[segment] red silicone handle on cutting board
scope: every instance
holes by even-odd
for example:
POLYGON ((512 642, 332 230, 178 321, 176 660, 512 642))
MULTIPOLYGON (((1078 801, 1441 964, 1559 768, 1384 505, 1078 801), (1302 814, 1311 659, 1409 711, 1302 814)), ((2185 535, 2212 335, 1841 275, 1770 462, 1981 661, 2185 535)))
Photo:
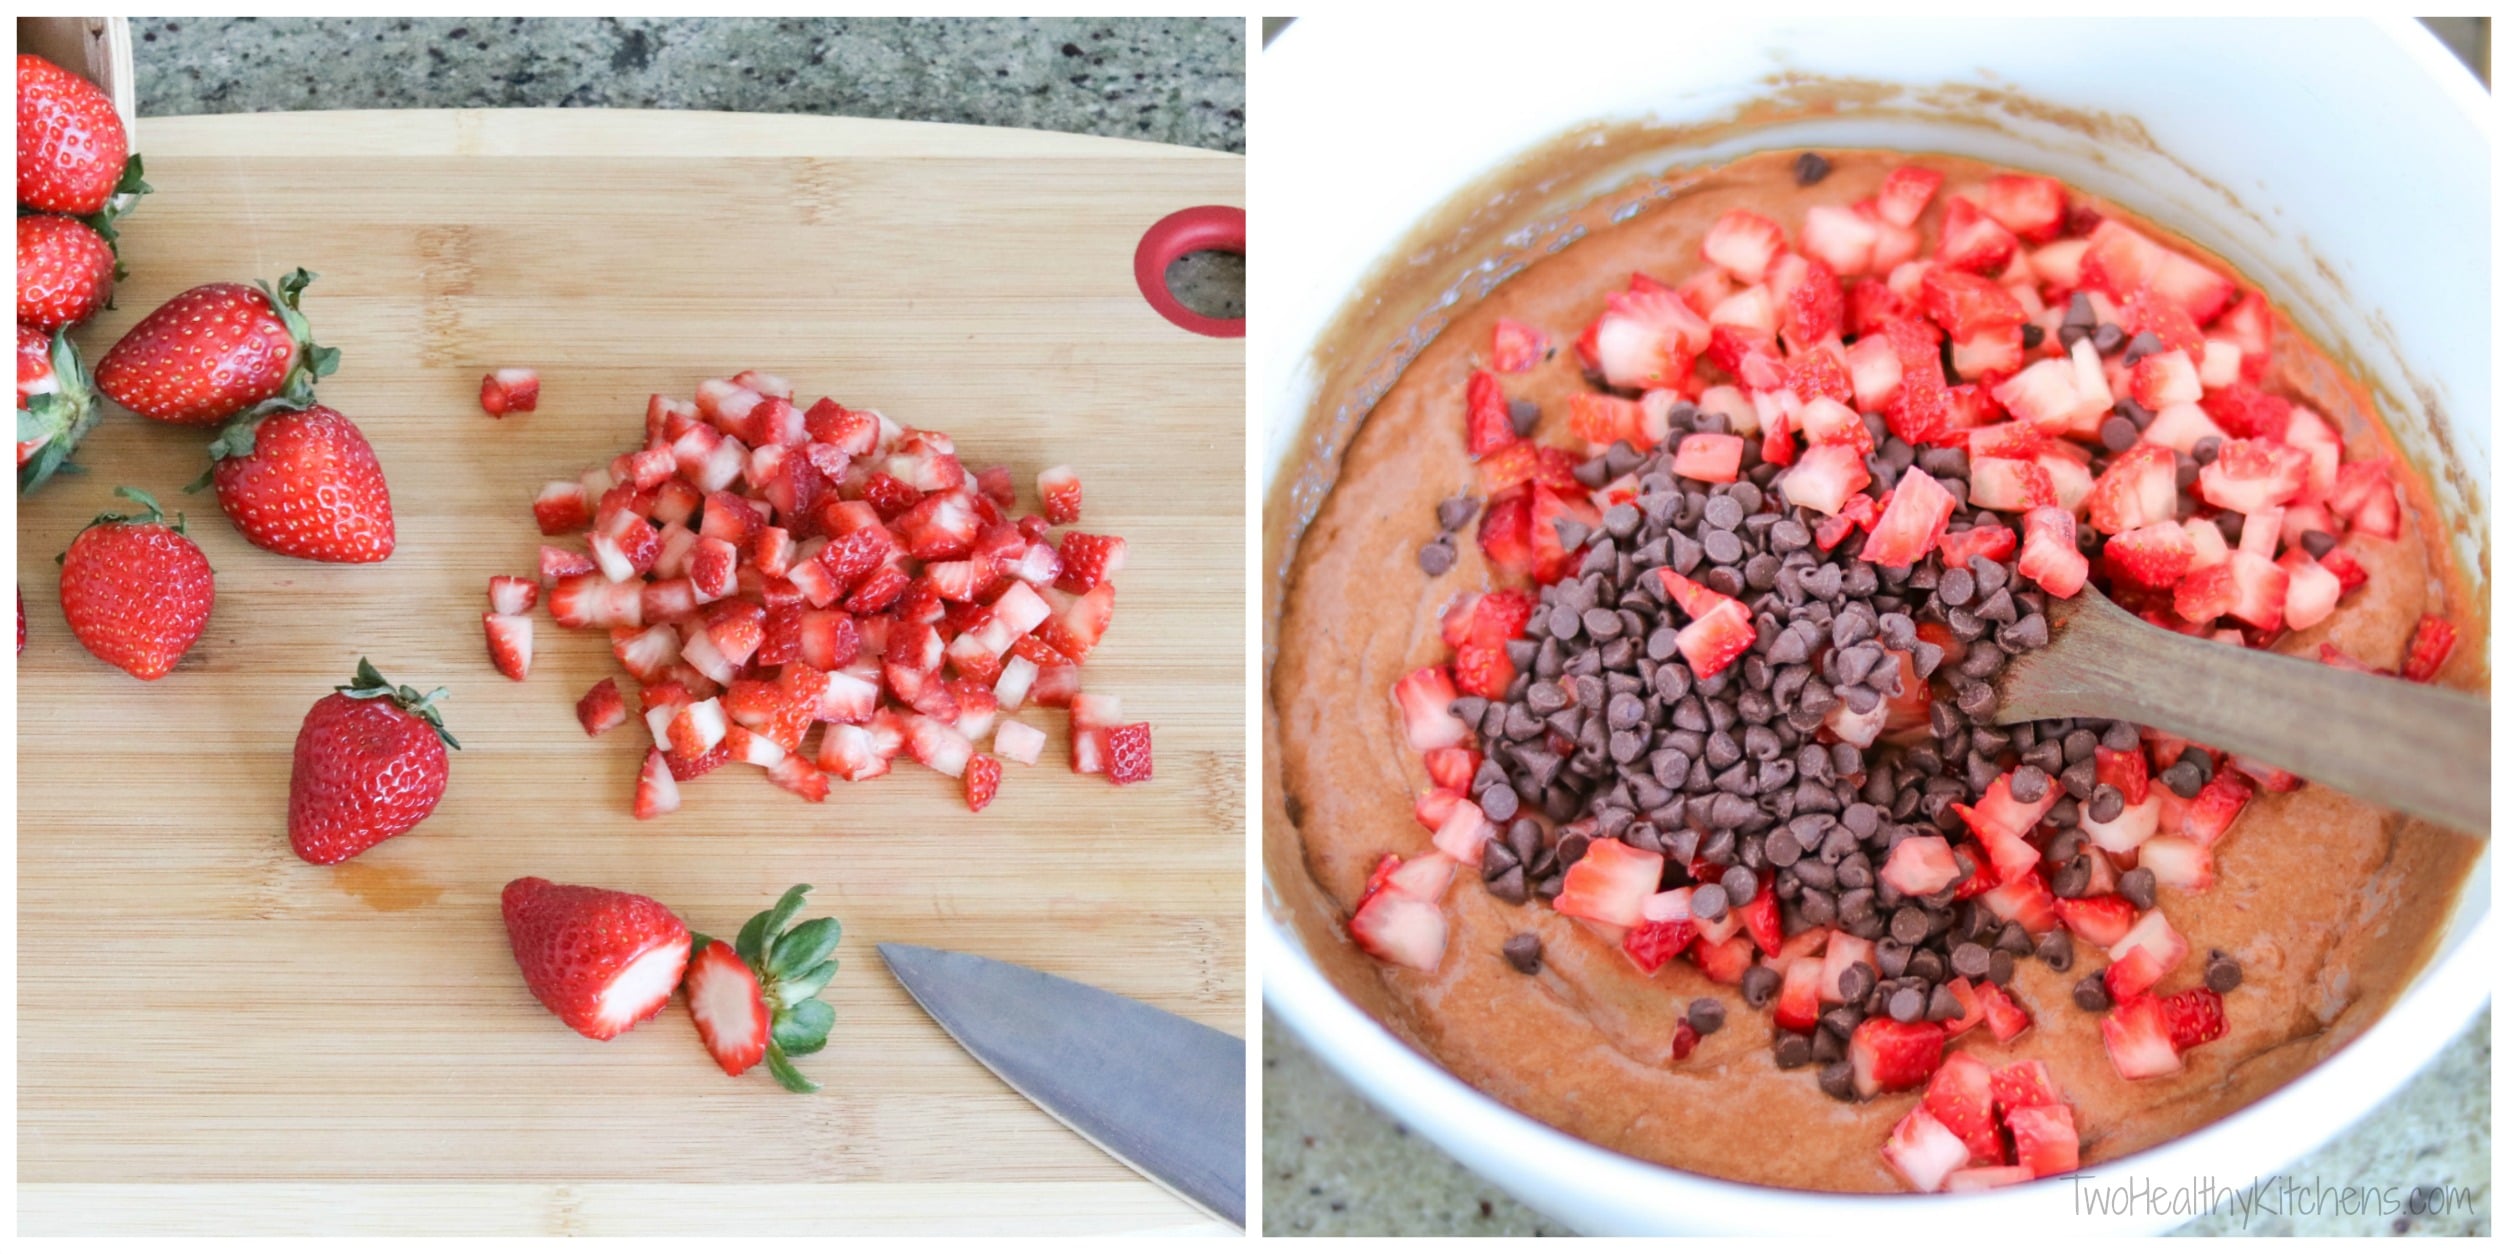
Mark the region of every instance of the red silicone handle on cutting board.
POLYGON ((1220 319, 1198 314, 1176 299, 1166 284, 1166 270, 1178 258, 1197 251, 1246 252, 1245 214, 1243 208, 1212 205, 1182 209, 1156 222, 1143 236, 1135 255, 1136 280, 1145 299, 1168 321, 1195 334, 1221 338, 1243 338, 1246 324, 1244 318, 1220 319))

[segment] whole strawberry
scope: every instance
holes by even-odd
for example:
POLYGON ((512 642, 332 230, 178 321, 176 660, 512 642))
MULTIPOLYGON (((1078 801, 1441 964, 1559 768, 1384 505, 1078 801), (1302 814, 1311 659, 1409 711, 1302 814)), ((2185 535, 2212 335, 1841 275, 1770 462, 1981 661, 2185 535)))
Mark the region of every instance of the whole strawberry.
POLYGON ((49 332, 82 323, 104 308, 110 299, 116 275, 116 256, 106 237, 86 223, 73 218, 51 215, 28 215, 17 218, 17 321, 49 332))
POLYGON ((20 205, 46 212, 82 215, 103 211, 125 178, 129 155, 127 134, 109 96, 95 84, 40 57, 23 53, 17 57, 17 200, 20 205))
POLYGON ((395 535, 391 501, 383 472, 366 438, 346 416, 318 404, 306 410, 240 418, 224 430, 209 449, 215 461, 209 476, 223 511, 248 541, 271 552, 317 561, 348 563, 381 562, 394 552, 395 535))
POLYGON ((288 818, 291 847, 305 861, 320 865, 337 863, 416 826, 432 812, 443 795, 448 776, 447 746, 458 748, 433 705, 447 694, 442 688, 426 694, 390 684, 363 658, 353 681, 316 702, 301 725, 295 745, 288 818))
POLYGON ((502 911, 514 956, 534 997, 575 1031, 596 1040, 609 1040, 658 1014, 667 1004, 688 963, 692 937, 684 924, 658 901, 640 895, 585 886, 559 885, 536 876, 512 880, 502 892, 502 911))
POLYGON ((198 547, 184 533, 180 517, 169 526, 152 496, 125 486, 116 490, 146 511, 137 515, 102 514, 75 538, 61 559, 61 608, 74 635, 92 655, 145 681, 168 674, 198 638, 213 610, 213 573, 198 547))
POLYGON ((314 381, 336 369, 338 350, 315 345, 299 307, 302 291, 317 276, 299 268, 284 276, 277 286, 222 283, 199 286, 180 293, 136 324, 107 353, 94 372, 99 390, 132 411, 160 421, 185 425, 210 425, 273 400, 291 410, 312 405, 314 381))
POLYGON ((64 465, 101 413, 75 344, 62 331, 49 334, 22 324, 18 328, 18 465, 21 496, 41 486, 64 465))

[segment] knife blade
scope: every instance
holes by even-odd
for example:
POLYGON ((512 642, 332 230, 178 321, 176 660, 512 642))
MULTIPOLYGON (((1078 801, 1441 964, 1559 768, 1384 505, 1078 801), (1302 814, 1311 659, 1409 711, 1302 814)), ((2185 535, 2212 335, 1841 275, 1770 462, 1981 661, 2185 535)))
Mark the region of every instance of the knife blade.
POLYGON ((961 1047, 1032 1102, 1128 1167, 1240 1229, 1245 1225, 1245 1045, 1241 1039, 1125 997, 1013 964, 964 953, 886 942, 876 946, 895 979, 961 1047))

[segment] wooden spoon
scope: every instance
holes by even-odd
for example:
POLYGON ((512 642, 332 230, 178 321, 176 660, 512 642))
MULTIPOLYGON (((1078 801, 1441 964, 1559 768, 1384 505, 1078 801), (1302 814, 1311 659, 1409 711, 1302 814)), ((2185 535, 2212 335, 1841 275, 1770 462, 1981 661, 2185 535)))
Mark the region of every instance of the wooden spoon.
POLYGON ((2488 836, 2490 723, 2486 698, 2434 686, 2343 669, 2261 650, 2234 647, 2158 627, 2125 612, 2091 586, 2069 599, 2049 598, 2050 644, 2012 659, 1998 685, 1997 723, 2068 717, 2126 719, 2287 770, 2311 782, 2484 839, 2488 836))

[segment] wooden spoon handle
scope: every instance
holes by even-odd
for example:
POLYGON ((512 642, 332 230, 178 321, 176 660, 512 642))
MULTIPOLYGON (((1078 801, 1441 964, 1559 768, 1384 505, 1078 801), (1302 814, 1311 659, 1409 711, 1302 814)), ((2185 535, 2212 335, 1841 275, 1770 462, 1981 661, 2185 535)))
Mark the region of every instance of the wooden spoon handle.
POLYGON ((2279 767, 2315 783, 2487 840, 2489 809, 2490 722, 2486 700, 2466 693, 2319 664, 2261 650, 2233 647, 2149 625, 2085 590, 2087 604, 2069 607, 2055 644, 2013 660, 2001 683, 1997 722, 2066 717, 2123 718, 2279 767))

